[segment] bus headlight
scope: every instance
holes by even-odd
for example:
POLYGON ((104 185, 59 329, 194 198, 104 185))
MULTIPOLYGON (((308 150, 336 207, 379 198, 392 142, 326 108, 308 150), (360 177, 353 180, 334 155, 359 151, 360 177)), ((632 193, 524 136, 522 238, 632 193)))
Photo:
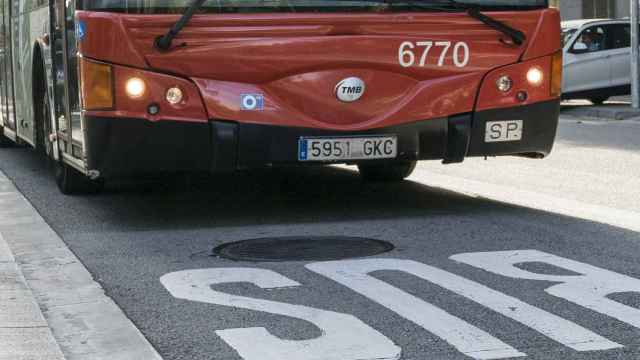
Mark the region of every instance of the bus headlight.
POLYGON ((113 75, 112 66, 107 64, 92 61, 82 58, 81 61, 81 89, 83 110, 106 110, 114 108, 113 82, 113 75))
POLYGON ((133 78, 128 79, 125 86, 126 93, 129 97, 134 99, 142 97, 146 91, 146 86, 145 82, 141 79, 136 77, 131 77, 133 78))
POLYGON ((543 83, 544 77, 543 71, 538 67, 533 67, 528 70, 526 77, 530 85, 535 86, 539 86, 543 83))
POLYGON ((183 92, 179 87, 174 86, 174 87, 169 88, 166 93, 166 99, 170 104, 175 105, 180 104, 183 100, 184 97, 183 92))
POLYGON ((513 85, 513 80, 507 75, 502 75, 504 76, 500 76, 496 82, 496 87, 497 85, 498 90, 505 93, 510 91, 512 89, 513 85))

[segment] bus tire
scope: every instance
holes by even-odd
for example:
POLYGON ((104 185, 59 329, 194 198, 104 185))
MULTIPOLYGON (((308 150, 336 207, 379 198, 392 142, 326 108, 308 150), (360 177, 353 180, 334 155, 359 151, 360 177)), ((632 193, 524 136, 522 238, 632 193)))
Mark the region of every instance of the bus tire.
POLYGON ((45 156, 48 163, 54 158, 53 153, 53 143, 49 140, 49 135, 51 132, 51 119, 49 109, 49 99, 47 95, 47 91, 45 85, 40 85, 40 95, 35 97, 34 102, 35 106, 36 128, 36 151, 45 156))
POLYGON ((598 97, 593 97, 588 100, 593 103, 595 105, 601 105, 610 98, 607 96, 600 96, 598 97))
POLYGON ((410 176, 413 172, 417 164, 417 161, 386 161, 388 162, 365 164, 358 164, 358 168, 361 176, 366 182, 399 182, 410 176))
POLYGON ((54 156, 54 145, 48 136, 52 133, 51 128, 51 120, 49 103, 49 99, 45 85, 41 84, 39 88, 40 94, 34 98, 34 103, 37 104, 35 111, 37 121, 36 126, 36 150, 42 154, 47 162, 53 169, 56 183, 60 191, 65 195, 84 194, 96 193, 102 190, 104 182, 100 180, 91 180, 83 174, 62 161, 62 159, 57 161, 54 156))
POLYGON ((56 183, 62 194, 69 195, 93 194, 101 192, 104 187, 104 179, 92 180, 74 168, 61 161, 56 161, 54 165, 54 170, 56 183))
POLYGON ((0 128, 0 148, 5 148, 12 147, 14 144, 11 140, 2 134, 2 128, 0 128))

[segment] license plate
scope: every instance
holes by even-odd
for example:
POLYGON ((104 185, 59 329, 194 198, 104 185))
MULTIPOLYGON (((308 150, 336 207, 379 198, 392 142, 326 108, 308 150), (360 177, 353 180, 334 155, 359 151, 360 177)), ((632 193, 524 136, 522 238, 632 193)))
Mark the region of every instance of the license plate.
POLYGON ((486 123, 485 142, 489 143, 494 142, 509 142, 522 140, 523 132, 523 120, 510 120, 508 121, 495 121, 486 123))
POLYGON ((375 136, 373 137, 354 137, 332 138, 300 138, 299 143, 298 159, 301 161, 332 161, 355 160, 386 159, 397 158, 397 145, 398 141, 396 136, 375 136))

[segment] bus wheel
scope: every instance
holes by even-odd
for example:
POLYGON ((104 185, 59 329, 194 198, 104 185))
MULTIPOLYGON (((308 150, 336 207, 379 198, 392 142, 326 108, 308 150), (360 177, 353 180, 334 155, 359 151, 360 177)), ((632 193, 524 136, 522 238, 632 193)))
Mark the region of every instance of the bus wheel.
POLYGON ((93 181, 61 160, 56 161, 54 155, 54 145, 48 136, 52 133, 51 128, 51 119, 50 114, 49 99, 45 90, 40 99, 36 115, 39 120, 37 124, 37 142, 36 147, 44 156, 47 162, 52 165, 56 182, 61 192, 66 195, 94 193, 98 192, 103 189, 104 181, 93 181))
POLYGON ((44 156, 49 163, 53 160, 53 144, 48 136, 51 134, 51 118, 49 110, 49 99, 47 95, 46 89, 43 85, 44 92, 41 94, 39 103, 35 115, 37 120, 36 127, 36 150, 44 156))
POLYGON ((5 137, 2 133, 2 128, 0 128, 0 148, 5 148, 13 146, 14 144, 9 138, 5 137))
POLYGON ((610 98, 605 96, 601 96, 599 97, 595 97, 588 99, 595 105, 601 105, 610 98))
POLYGON ((93 194, 101 192, 104 187, 104 179, 92 180, 74 168, 61 161, 57 161, 54 165, 55 180, 60 191, 66 195, 93 194))
POLYGON ((361 176, 365 181, 378 182, 398 182, 403 180, 411 175, 417 165, 417 161, 388 161, 388 162, 365 164, 358 164, 359 171, 361 176))

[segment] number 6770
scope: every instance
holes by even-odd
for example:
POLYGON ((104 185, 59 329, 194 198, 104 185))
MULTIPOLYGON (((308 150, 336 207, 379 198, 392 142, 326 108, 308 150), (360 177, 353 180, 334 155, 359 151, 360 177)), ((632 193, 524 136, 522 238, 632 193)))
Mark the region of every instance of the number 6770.
POLYGON ((461 68, 467 66, 470 60, 470 50, 467 42, 456 42, 455 44, 450 41, 420 41, 416 42, 406 41, 400 45, 398 52, 398 59, 401 66, 406 68, 414 65, 424 67, 428 65, 427 63, 431 50, 435 48, 440 51, 437 63, 437 67, 444 67, 448 55, 452 49, 453 64, 457 67, 461 68), (418 63, 416 64, 417 52, 418 56, 421 48, 423 50, 418 63))

